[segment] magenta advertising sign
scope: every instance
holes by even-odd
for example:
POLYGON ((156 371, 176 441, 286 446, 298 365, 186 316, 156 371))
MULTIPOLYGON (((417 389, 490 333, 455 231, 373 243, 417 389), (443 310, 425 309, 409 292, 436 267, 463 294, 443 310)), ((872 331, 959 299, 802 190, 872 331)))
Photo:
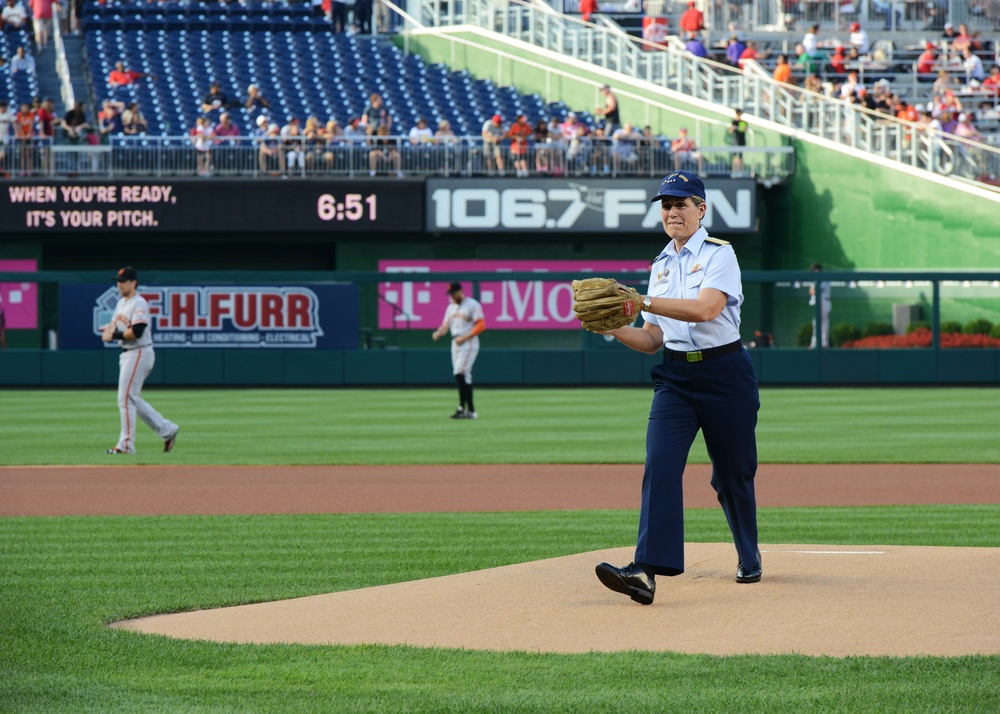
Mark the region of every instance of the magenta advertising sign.
POLYGON ((569 281, 545 280, 545 273, 577 273, 582 277, 635 272, 637 279, 644 282, 648 277, 650 267, 648 261, 636 260, 509 260, 381 260, 378 271, 387 274, 387 280, 379 284, 379 329, 435 329, 440 325, 449 301, 446 291, 449 283, 433 280, 413 280, 414 275, 435 273, 492 272, 498 273, 496 281, 480 281, 478 293, 474 294, 471 281, 462 281, 466 293, 482 302, 488 329, 529 329, 534 330, 579 329, 579 324, 572 309, 572 293, 569 281), (538 274, 538 278, 531 280, 505 280, 502 274, 530 272, 538 274), (388 274, 406 274, 409 279, 405 282, 389 279, 388 274))
MULTIPOLYGON (((28 282, 18 282, 16 283, 0 283, 0 307, 3 311, 6 329, 38 329, 38 291, 37 284, 28 282)), ((0 260, 0 271, 23 272, 29 273, 37 271, 37 261, 33 259, 21 259, 17 260, 0 260)))

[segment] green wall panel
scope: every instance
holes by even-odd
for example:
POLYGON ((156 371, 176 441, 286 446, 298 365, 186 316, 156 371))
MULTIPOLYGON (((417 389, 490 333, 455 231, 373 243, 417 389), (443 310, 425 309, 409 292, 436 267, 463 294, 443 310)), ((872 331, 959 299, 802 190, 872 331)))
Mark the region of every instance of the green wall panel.
POLYGON ((883 384, 921 384, 937 382, 937 355, 931 350, 901 349, 899 350, 886 350, 879 353, 878 381, 883 384))
POLYGON ((12 386, 23 385, 37 385, 42 383, 42 365, 39 351, 35 350, 27 351, 17 351, 8 349, 0 351, 0 385, 12 386))
MULTIPOLYGON (((481 350, 474 367, 473 378, 475 384, 500 385, 522 385, 524 380, 523 351, 519 350, 493 349, 489 350, 481 350)), ((450 374, 450 360, 448 372, 450 374)))
POLYGON ((223 366, 224 384, 229 385, 270 385, 284 383, 284 368, 282 350, 257 350, 231 349, 223 351, 223 366))
POLYGON ((811 384, 820 382, 820 359, 817 351, 811 350, 764 349, 755 351, 760 359, 760 370, 757 374, 759 383, 794 384, 811 384))
POLYGON ((995 382, 1000 381, 998 374, 998 350, 943 350, 938 361, 938 381, 942 383, 972 383, 995 382))
POLYGON ((345 384, 403 384, 403 350, 367 350, 362 351, 344 353, 344 368, 345 384))
POLYGON ((879 352, 874 350, 823 350, 819 353, 820 359, 820 381, 829 384, 854 384, 873 383, 877 381, 879 352))
POLYGON ((60 351, 44 350, 39 353, 41 357, 41 380, 43 385, 81 385, 88 386, 102 384, 103 354, 98 351, 83 350, 75 351, 60 351))
POLYGON ((198 350, 160 350, 157 354, 158 366, 153 370, 160 369, 165 384, 210 385, 220 385, 225 384, 224 371, 224 350, 200 349, 198 350))
POLYGON ((567 385, 584 384, 583 370, 584 352, 580 350, 541 350, 523 352, 524 372, 524 384, 563 384, 567 385))
POLYGON ((291 350, 284 350, 284 383, 288 385, 307 385, 328 386, 341 385, 344 381, 344 353, 333 351, 291 350))

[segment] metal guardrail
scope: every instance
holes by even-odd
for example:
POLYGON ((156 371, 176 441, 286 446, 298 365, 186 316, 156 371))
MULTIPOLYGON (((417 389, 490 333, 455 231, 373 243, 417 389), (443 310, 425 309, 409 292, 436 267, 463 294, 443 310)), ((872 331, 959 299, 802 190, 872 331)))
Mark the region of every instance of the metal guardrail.
POLYGON ((523 153, 514 153, 508 140, 494 147, 477 137, 456 137, 452 140, 414 144, 405 136, 368 137, 316 143, 306 139, 222 139, 198 149, 190 136, 160 137, 114 137, 108 145, 66 145, 40 139, 11 149, 11 160, 3 167, 13 178, 64 177, 108 177, 210 176, 251 178, 281 176, 303 178, 326 176, 471 176, 500 175, 515 176, 522 166, 530 176, 656 176, 684 168, 710 175, 732 175, 734 153, 744 154, 742 171, 755 175, 759 169, 767 179, 776 179, 793 173, 793 148, 707 147, 691 155, 673 156, 666 141, 656 138, 624 142, 596 140, 589 136, 577 142, 529 143, 523 153))
POLYGON ((746 114, 919 169, 976 182, 988 176, 1000 176, 1000 148, 934 131, 923 131, 915 124, 888 115, 867 111, 815 92, 778 83, 758 65, 746 71, 692 56, 675 40, 665 45, 656 45, 573 17, 552 12, 551 8, 522 0, 482 0, 478 2, 448 3, 444 10, 436 0, 420 0, 414 23, 407 23, 407 28, 471 26, 520 40, 556 53, 724 107, 740 106, 746 114))

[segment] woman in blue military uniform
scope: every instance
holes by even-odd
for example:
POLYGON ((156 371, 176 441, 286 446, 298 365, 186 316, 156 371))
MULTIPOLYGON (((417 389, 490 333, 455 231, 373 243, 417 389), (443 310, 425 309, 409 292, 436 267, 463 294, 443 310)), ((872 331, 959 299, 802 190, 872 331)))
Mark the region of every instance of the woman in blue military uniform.
POLYGON ((643 302, 643 327, 628 326, 608 332, 624 345, 650 355, 663 348, 663 362, 651 370, 654 390, 647 435, 640 521, 634 562, 621 568, 603 562, 595 568, 602 584, 645 605, 653 602, 656 575, 674 576, 684 572, 683 490, 682 479, 690 447, 701 428, 713 467, 712 482, 732 532, 738 556, 737 583, 759 582, 762 571, 758 542, 754 481, 757 465, 755 430, 760 401, 752 361, 740 342, 740 307, 743 301, 740 269, 731 244, 711 237, 700 224, 707 210, 704 184, 694 173, 678 171, 665 177, 653 201, 661 201, 661 221, 670 241, 652 265, 648 291, 643 302))

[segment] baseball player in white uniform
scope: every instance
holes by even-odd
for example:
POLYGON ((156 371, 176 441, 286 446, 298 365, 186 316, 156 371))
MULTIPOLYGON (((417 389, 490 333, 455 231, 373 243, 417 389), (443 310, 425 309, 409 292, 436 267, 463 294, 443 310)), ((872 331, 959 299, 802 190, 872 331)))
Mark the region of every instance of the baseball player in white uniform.
POLYGON ((112 322, 101 327, 103 342, 118 341, 122 349, 119 361, 120 369, 117 399, 121 417, 121 431, 117 446, 107 450, 108 454, 135 454, 135 427, 137 415, 164 440, 164 451, 169 452, 173 448, 179 429, 178 425, 164 418, 149 404, 141 396, 142 387, 155 362, 148 302, 137 292, 138 277, 134 268, 127 266, 118 271, 117 284, 121 296, 116 305, 112 322))
POLYGON ((479 351, 479 336, 486 328, 486 322, 481 304, 473 298, 465 296, 460 282, 452 282, 447 291, 452 301, 446 310, 443 322, 431 337, 436 341, 450 330, 453 339, 451 349, 453 369, 459 392, 459 405, 455 413, 450 416, 454 419, 476 419, 478 416, 473 404, 472 368, 479 351))

